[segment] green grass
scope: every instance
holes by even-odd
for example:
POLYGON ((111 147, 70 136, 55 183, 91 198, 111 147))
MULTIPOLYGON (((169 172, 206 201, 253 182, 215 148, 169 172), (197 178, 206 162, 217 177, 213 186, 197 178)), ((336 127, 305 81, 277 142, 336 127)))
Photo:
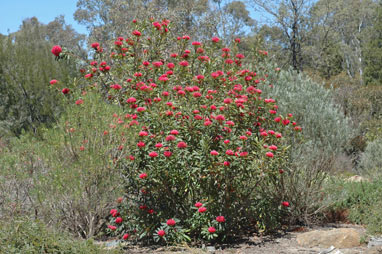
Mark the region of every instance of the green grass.
POLYGON ((382 234, 382 179, 375 179, 371 181, 351 182, 339 178, 331 180, 333 181, 327 186, 326 191, 328 195, 328 199, 331 204, 330 209, 335 211, 338 210, 349 210, 348 220, 353 223, 358 224, 365 225, 366 229, 369 234, 382 234))
POLYGON ((79 240, 71 238, 68 234, 55 231, 46 227, 43 223, 25 218, 20 218, 18 219, 14 219, 10 221, 0 221, 0 253, 14 254, 18 253, 23 254, 47 253, 62 254, 114 254, 121 253, 119 250, 107 251, 94 244, 92 240, 79 240))

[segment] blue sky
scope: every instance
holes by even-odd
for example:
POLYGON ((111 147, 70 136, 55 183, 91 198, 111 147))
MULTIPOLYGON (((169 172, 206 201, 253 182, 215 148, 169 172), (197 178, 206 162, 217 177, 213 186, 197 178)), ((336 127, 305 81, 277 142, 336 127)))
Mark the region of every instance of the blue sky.
POLYGON ((0 34, 8 34, 8 28, 10 32, 14 32, 18 30, 22 22, 25 18, 29 18, 34 16, 37 17, 39 21, 45 24, 49 23, 51 21, 56 17, 62 14, 65 18, 66 23, 72 25, 75 30, 81 33, 86 33, 86 28, 80 25, 73 19, 73 15, 76 9, 77 0, 0 0, 0 34))

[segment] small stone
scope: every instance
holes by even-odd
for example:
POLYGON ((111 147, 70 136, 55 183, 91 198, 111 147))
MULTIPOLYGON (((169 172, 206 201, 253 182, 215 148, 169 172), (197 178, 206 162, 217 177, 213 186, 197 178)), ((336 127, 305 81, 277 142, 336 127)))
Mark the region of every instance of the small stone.
POLYGON ((371 238, 368 243, 368 248, 370 248, 374 246, 382 246, 382 238, 371 238))
POLYGON ((354 176, 348 178, 347 181, 350 182, 358 182, 367 181, 369 180, 363 177, 358 175, 354 175, 354 176))
POLYGON ((382 254, 382 246, 374 246, 364 252, 364 254, 382 254))
POLYGON ((341 229, 323 230, 316 230, 298 235, 296 240, 300 246, 312 248, 310 247, 319 247, 328 248, 332 246, 339 249, 344 248, 350 248, 360 246, 360 234, 355 229, 349 228, 339 228, 341 229))
POLYGON ((330 248, 320 251, 320 253, 318 254, 327 254, 333 252, 334 249, 335 251, 335 247, 333 246, 328 247, 330 248))
POLYGON ((216 250, 214 246, 209 246, 206 248, 208 252, 215 252, 216 250))

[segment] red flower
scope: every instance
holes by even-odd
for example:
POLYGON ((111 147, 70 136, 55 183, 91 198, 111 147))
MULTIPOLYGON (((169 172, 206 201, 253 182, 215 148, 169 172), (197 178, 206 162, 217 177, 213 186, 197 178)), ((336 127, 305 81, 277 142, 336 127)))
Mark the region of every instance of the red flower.
POLYGON ((112 214, 117 213, 117 210, 115 209, 111 209, 110 211, 110 215, 114 215, 112 214))
POLYGON ((157 232, 158 236, 162 237, 166 234, 164 230, 160 230, 157 232))
POLYGON ((141 36, 141 32, 137 31, 139 30, 135 30, 131 33, 134 35, 138 37, 141 36))
POLYGON ((179 133, 180 132, 176 130, 172 130, 171 129, 170 134, 174 135, 178 135, 179 133))
POLYGON ((70 91, 70 89, 68 88, 63 88, 62 91, 63 94, 68 94, 70 91))
POLYGON ((170 226, 174 226, 176 224, 175 220, 171 219, 167 220, 167 225, 170 226))
POLYGON ((242 140, 247 140, 248 139, 247 136, 246 136, 243 135, 238 138, 242 140))
POLYGON ((202 96, 201 93, 197 92, 195 92, 194 94, 193 92, 193 97, 198 98, 196 97, 201 97, 202 96))
POLYGON ((122 223, 123 219, 121 217, 117 217, 115 221, 115 223, 119 224, 122 223))
POLYGON ((215 44, 216 43, 220 41, 221 40, 217 37, 213 37, 212 40, 215 44))
POLYGON ((169 135, 164 139, 167 141, 171 141, 175 140, 175 136, 171 135, 169 135))
POLYGON ((226 104, 228 104, 232 103, 232 99, 231 98, 227 98, 222 101, 226 104))
POLYGON ((147 178, 148 175, 145 173, 141 173, 139 176, 139 178, 143 179, 147 178))
POLYGON ((115 85, 110 85, 111 88, 116 90, 120 90, 122 87, 122 86, 118 84, 113 84, 115 85))
POLYGON ((58 81, 54 79, 50 81, 50 84, 53 85, 57 83, 58 81))
POLYGON ((135 103, 136 102, 136 98, 132 97, 129 98, 125 101, 128 103, 135 103))
POLYGON ((129 238, 129 234, 127 233, 123 235, 123 239, 126 240, 129 238))
POLYGON ((220 154, 215 150, 213 150, 209 153, 213 156, 216 156, 220 154))
POLYGON ((97 42, 93 43, 91 45, 92 48, 97 49, 99 47, 99 43, 97 42))
POLYGON ((137 110, 138 112, 142 112, 146 110, 146 108, 144 107, 138 107, 137 110))
POLYGON ((282 204, 282 206, 287 207, 291 206, 290 205, 289 202, 285 201, 283 201, 282 204))
POLYGON ((186 148, 187 146, 188 145, 184 142, 182 141, 178 143, 177 146, 179 148, 186 148))
POLYGON ((198 210, 199 213, 203 213, 206 212, 207 208, 203 207, 200 207, 198 210))
POLYGON ((172 154, 172 152, 170 151, 164 151, 164 156, 166 157, 170 157, 172 154))
POLYGON ((150 152, 149 155, 151 158, 154 158, 158 156, 158 153, 154 152, 150 152))
POLYGON ((241 152, 239 155, 242 157, 244 157, 248 156, 248 152, 241 152))
POLYGON ((186 61, 182 61, 178 64, 184 67, 188 66, 190 64, 186 61))
POLYGON ((62 51, 62 48, 58 45, 54 45, 56 46, 53 46, 51 50, 52 54, 56 55, 54 56, 59 56, 62 51))
POLYGON ((225 119, 226 118, 222 115, 218 115, 214 118, 218 121, 224 121, 225 119))
POLYGON ((75 103, 76 105, 80 105, 83 104, 83 100, 82 99, 78 99, 75 103))
POLYGON ((226 153, 226 155, 234 155, 234 152, 231 150, 227 150, 226 153))
POLYGON ((196 204, 195 202, 195 207, 199 208, 203 206, 203 204, 199 202, 197 202, 196 204))
POLYGON ((268 147, 270 148, 268 149, 275 151, 277 150, 277 146, 273 145, 272 145, 268 147))
POLYGON ((140 149, 141 148, 145 146, 145 143, 141 141, 137 143, 137 145, 140 149))
POLYGON ((144 136, 148 136, 148 133, 145 131, 140 131, 139 134, 139 136, 143 137, 144 136))
POLYGON ((274 154, 271 152, 267 152, 266 155, 267 157, 272 158, 274 157, 274 154))
POLYGON ((225 220, 224 216, 217 216, 216 219, 217 222, 221 223, 225 222, 225 220))
POLYGON ((208 229, 209 233, 213 234, 214 232, 215 234, 216 230, 214 227, 209 227, 208 229))
POLYGON ((156 62, 151 63, 154 65, 152 66, 159 67, 164 64, 160 61, 158 61, 156 62))
POLYGON ((114 231, 118 228, 117 227, 112 225, 108 225, 108 227, 110 230, 114 231))

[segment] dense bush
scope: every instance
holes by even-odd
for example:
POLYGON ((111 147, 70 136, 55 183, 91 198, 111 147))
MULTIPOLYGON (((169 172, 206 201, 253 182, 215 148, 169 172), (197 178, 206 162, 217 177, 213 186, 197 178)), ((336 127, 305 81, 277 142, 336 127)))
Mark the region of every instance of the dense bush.
POLYGON ((371 181, 353 182, 343 179, 331 178, 331 179, 326 186, 325 190, 327 197, 323 202, 329 204, 327 211, 333 211, 335 214, 338 210, 346 213, 347 215, 346 219, 353 223, 365 225, 368 232, 373 235, 382 233, 382 222, 380 219, 380 213, 382 205, 381 190, 382 185, 380 179, 376 179, 371 181))
POLYGON ((382 139, 376 139, 368 144, 364 152, 361 156, 360 164, 359 165, 358 169, 361 174, 370 176, 374 178, 375 177, 379 178, 382 174, 382 160, 381 156, 382 152, 382 139))
MULTIPOLYGON (((274 78, 273 87, 265 88, 270 95, 277 100, 280 107, 279 111, 282 115, 288 112, 293 112, 295 120, 303 126, 302 141, 290 140, 291 147, 290 152, 290 167, 294 170, 290 170, 284 180, 286 195, 295 205, 290 218, 295 222, 301 221, 308 222, 319 214, 324 207, 321 201, 323 197, 322 190, 322 185, 328 174, 338 170, 341 171, 351 170, 352 166, 349 162, 350 158, 346 157, 345 153, 349 146, 355 132, 352 128, 350 119, 346 118, 339 108, 333 103, 333 91, 322 86, 314 82, 304 75, 291 71, 270 72, 270 78, 274 78)), ((273 70, 274 66, 267 69, 273 70)))
MULTIPOLYGON (((238 38, 232 48, 226 48, 218 37, 204 43, 190 41, 189 36, 172 37, 168 20, 158 22, 135 22, 135 29, 128 38, 119 37, 109 51, 97 43, 93 43, 94 57, 89 66, 84 68, 84 80, 75 87, 58 86, 64 95, 72 98, 73 104, 76 98, 71 91, 99 92, 110 102, 122 106, 124 113, 116 115, 120 126, 124 127, 133 142, 121 147, 121 156, 115 159, 115 167, 123 170, 126 195, 117 210, 111 210, 109 230, 128 238, 132 233, 136 239, 175 242, 191 240, 226 240, 235 235, 239 235, 249 230, 273 230, 279 227, 288 214, 288 206, 295 206, 284 199, 283 173, 289 170, 287 163, 288 137, 301 130, 291 115, 281 115, 274 99, 264 94, 262 90, 269 85, 267 70, 255 67, 251 71, 242 65, 244 56, 238 52, 238 38)), ((124 137, 114 132, 112 137, 121 139, 122 146, 124 137)))
MULTIPOLYGON (((0 215, 9 219, 16 215, 32 215, 49 224, 53 224, 74 234, 86 238, 94 236, 103 229, 107 212, 115 201, 115 197, 121 194, 122 188, 120 172, 115 169, 114 163, 121 155, 121 137, 123 130, 118 123, 118 119, 113 117, 114 113, 119 114, 121 110, 117 106, 104 104, 100 97, 91 93, 82 93, 76 103, 67 107, 67 111, 53 129, 41 130, 42 140, 38 140, 31 135, 24 134, 19 138, 14 138, 8 147, 4 148, 3 154, 0 158, 0 197, 1 205, 0 215)), ((133 142, 127 135, 124 143, 133 142)))
POLYGON ((75 240, 71 239, 68 235, 48 229, 43 223, 36 221, 30 220, 23 216, 11 221, 3 221, 0 224, 0 253, 15 254, 27 254, 41 253, 64 254, 82 254, 93 253, 95 254, 118 253, 118 251, 104 251, 89 240, 85 241, 75 240))
MULTIPOLYGON (((57 94, 52 94, 47 88, 50 80, 54 77, 65 83, 71 82, 75 76, 79 74, 73 61, 64 62, 58 72, 58 63, 54 61, 49 51, 53 43, 46 39, 57 41, 54 36, 48 36, 47 28, 34 18, 24 21, 19 31, 6 36, 0 36, 0 137, 7 136, 5 137, 17 136, 21 134, 22 130, 37 132, 40 125, 51 126, 55 123, 64 106, 62 97, 57 94)), ((59 35, 59 28, 60 27, 56 27, 56 31, 59 35)), ((78 38, 72 38, 74 42, 78 38)))

